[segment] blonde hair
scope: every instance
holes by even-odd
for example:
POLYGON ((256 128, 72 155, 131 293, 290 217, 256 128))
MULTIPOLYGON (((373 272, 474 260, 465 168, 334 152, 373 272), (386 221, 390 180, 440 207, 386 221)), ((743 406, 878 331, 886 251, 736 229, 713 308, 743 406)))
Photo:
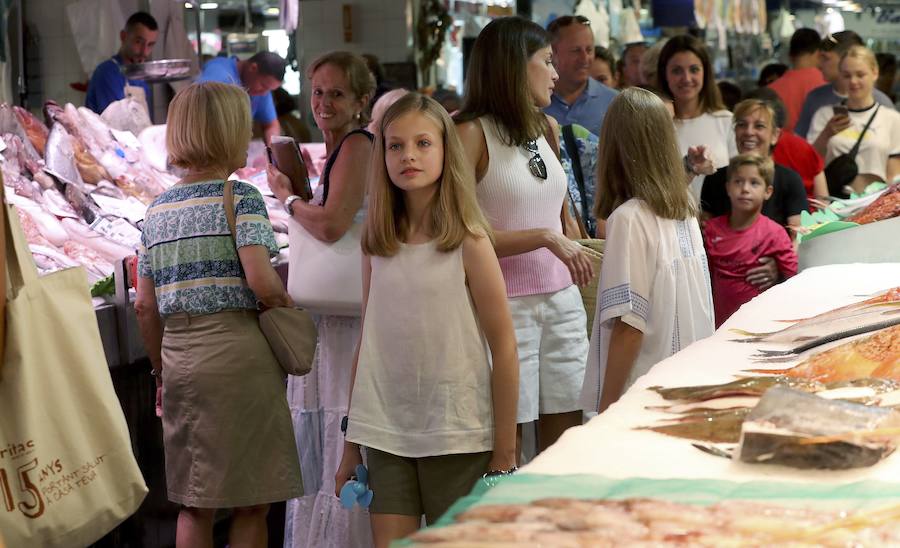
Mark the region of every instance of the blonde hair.
MULTIPOLYGON (((324 54, 314 59, 307 69, 306 74, 307 78, 311 80, 315 72, 321 67, 327 64, 333 65, 343 71, 348 81, 351 93, 358 99, 364 98, 367 104, 376 88, 376 81, 374 76, 370 71, 366 62, 362 56, 346 51, 332 51, 324 54)), ((358 117, 359 127, 364 127, 369 121, 369 115, 368 108, 363 108, 358 117)))
POLYGON ((384 132, 391 123, 407 113, 416 112, 434 122, 441 130, 444 151, 443 168, 427 219, 426 232, 436 240, 439 251, 450 251, 459 247, 467 237, 493 237, 490 228, 476 200, 474 171, 468 160, 453 123, 446 111, 435 100, 412 91, 394 103, 385 113, 376 136, 376 143, 368 186, 369 199, 367 217, 362 238, 362 247, 365 254, 372 256, 394 256, 399 250, 401 241, 409 230, 409 221, 402 190, 390 180, 386 167, 384 132))
POLYGON ((776 129, 776 113, 771 103, 767 101, 759 99, 745 99, 735 105, 733 117, 735 126, 738 120, 750 115, 758 110, 762 110, 767 114, 768 120, 773 130, 776 129))
POLYGON ((860 60, 866 63, 873 72, 877 75, 879 71, 877 60, 875 54, 867 47, 859 45, 855 45, 851 47, 841 56, 839 66, 840 67, 843 63, 845 59, 850 58, 860 60))
POLYGON ((753 154, 739 154, 731 159, 727 168, 727 179, 731 180, 739 168, 745 166, 753 166, 757 168, 760 176, 765 182, 767 186, 773 186, 774 176, 774 162, 768 157, 764 157, 753 154))
POLYGON ((368 126, 368 131, 374 135, 378 133, 380 124, 386 110, 398 100, 410 91, 403 88, 399 88, 386 92, 377 99, 373 105, 371 111, 371 119, 368 126))
POLYGON ((596 181, 598 198, 594 211, 596 217, 605 219, 620 205, 632 198, 642 199, 658 217, 670 219, 685 219, 696 214, 696 206, 689 193, 681 155, 670 115, 661 99, 651 92, 640 88, 628 88, 619 94, 612 102, 607 112, 601 131, 596 181))
POLYGON ((234 85, 215 82, 201 82, 192 84, 178 92, 170 104, 167 117, 166 142, 170 164, 187 169, 205 169, 225 165, 229 159, 244 154, 252 134, 252 127, 249 96, 245 90, 234 85))

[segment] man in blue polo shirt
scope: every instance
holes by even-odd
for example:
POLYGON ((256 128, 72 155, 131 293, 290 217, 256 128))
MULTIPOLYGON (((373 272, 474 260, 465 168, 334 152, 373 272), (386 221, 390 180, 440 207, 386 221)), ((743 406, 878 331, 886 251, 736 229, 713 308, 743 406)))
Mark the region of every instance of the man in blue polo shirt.
POLYGON ((148 60, 159 35, 157 22, 150 14, 143 12, 136 12, 128 18, 124 29, 120 33, 121 47, 116 55, 97 66, 92 75, 88 87, 85 106, 100 115, 110 103, 123 99, 128 95, 142 101, 148 109, 151 102, 151 88, 146 82, 139 80, 127 80, 121 72, 120 67, 129 64, 142 63, 148 60))
POLYGON ((589 24, 589 20, 582 16, 562 16, 551 22, 547 30, 552 34, 552 48, 554 65, 559 76, 550 104, 544 111, 555 118, 561 126, 576 124, 583 126, 595 135, 599 135, 603 120, 608 107, 618 93, 590 77, 589 72, 594 59, 594 36, 589 24))
POLYGON ((285 60, 275 53, 267 52, 260 52, 245 60, 240 60, 236 57, 217 57, 207 62, 198 81, 216 81, 236 85, 245 89, 250 94, 252 119, 260 123, 263 129, 264 141, 269 144, 272 137, 280 135, 281 131, 271 92, 281 86, 285 71, 285 60))

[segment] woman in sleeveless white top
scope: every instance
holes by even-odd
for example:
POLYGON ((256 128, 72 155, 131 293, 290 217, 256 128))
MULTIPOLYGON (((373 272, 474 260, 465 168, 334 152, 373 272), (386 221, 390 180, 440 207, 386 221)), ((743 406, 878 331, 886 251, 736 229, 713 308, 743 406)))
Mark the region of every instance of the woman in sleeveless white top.
POLYGON ((566 175, 546 135, 556 140, 555 121, 544 116, 540 110, 548 105, 557 75, 552 65, 551 36, 538 25, 521 18, 512 17, 493 20, 480 34, 473 48, 463 109, 457 116, 458 130, 476 171, 478 201, 496 233, 495 247, 503 272, 518 343, 520 370, 518 422, 522 424, 537 420, 540 450, 552 444, 565 429, 582 423, 578 401, 588 349, 585 313, 576 284, 588 283, 593 269, 582 247, 563 236, 560 217, 566 197, 566 175))
POLYGON ((418 457, 491 451, 493 447, 493 422, 491 406, 490 367, 483 336, 476 321, 476 314, 467 287, 461 247, 449 252, 438 251, 433 241, 422 244, 402 244, 399 252, 391 257, 371 257, 371 279, 347 435, 347 440, 396 455, 418 457), (419 302, 424 306, 408 306, 419 302))

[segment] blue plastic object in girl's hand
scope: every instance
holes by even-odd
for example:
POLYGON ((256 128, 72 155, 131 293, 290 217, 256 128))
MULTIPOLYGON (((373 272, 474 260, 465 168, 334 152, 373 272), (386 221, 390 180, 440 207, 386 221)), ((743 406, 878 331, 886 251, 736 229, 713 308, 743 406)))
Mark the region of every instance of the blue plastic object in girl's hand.
POLYGON ((342 487, 340 494, 340 500, 343 507, 349 510, 356 504, 366 509, 371 503, 373 496, 373 492, 368 487, 368 473, 365 465, 359 464, 355 470, 356 474, 342 487))

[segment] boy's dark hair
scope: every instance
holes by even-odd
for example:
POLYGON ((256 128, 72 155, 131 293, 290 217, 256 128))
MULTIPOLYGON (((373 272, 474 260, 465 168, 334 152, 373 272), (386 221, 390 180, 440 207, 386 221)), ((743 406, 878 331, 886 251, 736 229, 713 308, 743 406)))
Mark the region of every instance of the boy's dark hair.
POLYGON ((826 52, 835 51, 841 56, 851 47, 855 45, 864 45, 862 38, 855 31, 849 30, 846 30, 835 33, 826 35, 820 42, 819 49, 826 52))
POLYGON ((880 74, 897 72, 897 59, 893 54, 881 52, 876 54, 876 58, 878 65, 880 74))
POLYGON ((741 167, 751 165, 756 167, 761 177, 765 182, 767 187, 773 186, 774 177, 774 163, 770 158, 760 156, 753 154, 739 154, 731 159, 727 168, 727 179, 730 180, 735 175, 737 170, 741 167))
POLYGON ((595 46, 594 50, 595 54, 595 59, 600 59, 607 63, 609 67, 611 72, 615 75, 616 67, 616 61, 612 52, 608 49, 602 46, 595 46))
POLYGON ((275 78, 280 81, 284 78, 286 63, 284 59, 275 53, 269 52, 258 52, 248 59, 248 62, 255 63, 260 74, 267 75, 275 78))
POLYGON ((789 67, 782 63, 769 63, 761 69, 757 83, 758 86, 766 86, 768 81, 774 75, 776 79, 781 77, 787 71, 789 67))
POLYGON ((125 26, 125 31, 130 32, 139 24, 152 31, 158 31, 158 24, 154 17, 148 13, 142 11, 138 11, 131 15, 127 20, 125 26))
POLYGON ((725 80, 721 80, 716 83, 719 88, 722 99, 728 111, 733 111, 735 106, 742 100, 743 95, 740 87, 733 83, 725 80))
POLYGON ((801 28, 794 32, 790 40, 789 56, 792 58, 802 55, 816 53, 819 49, 821 42, 821 38, 816 30, 808 28, 801 28))

